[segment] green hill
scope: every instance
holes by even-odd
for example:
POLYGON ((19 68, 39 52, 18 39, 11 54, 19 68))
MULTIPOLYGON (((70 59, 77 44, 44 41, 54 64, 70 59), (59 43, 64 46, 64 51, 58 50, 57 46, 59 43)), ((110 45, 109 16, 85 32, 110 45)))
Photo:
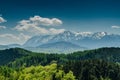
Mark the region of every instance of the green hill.
POLYGON ((8 64, 8 63, 13 61, 17 59, 18 58, 20 58, 24 56, 28 56, 30 52, 31 53, 32 52, 19 48, 10 48, 12 49, 0 50, 0 65, 3 65, 8 64))
POLYGON ((81 51, 68 54, 54 54, 36 53, 19 48, 14 48, 3 50, 0 51, 0 80, 26 80, 24 79, 30 80, 34 79, 35 80, 43 79, 43 80, 47 79, 48 80, 76 80, 74 79, 81 80, 120 80, 120 64, 119 66, 120 58, 120 48, 116 48, 113 47, 109 48, 102 48, 91 50, 81 51), (56 65, 57 66, 52 66, 52 65, 56 65), (44 77, 42 76, 45 75, 44 77), (41 70, 43 71, 40 71, 41 70))
POLYGON ((115 48, 111 47, 113 48, 101 48, 93 50, 89 50, 76 52, 68 54, 51 54, 39 53, 35 53, 19 48, 14 48, 3 50, 0 51, 0 65, 8 65, 12 67, 21 67, 23 65, 27 66, 36 65, 45 65, 51 63, 53 61, 57 61, 58 64, 63 64, 70 60, 76 60, 74 61, 80 60, 95 59, 100 59, 111 62, 120 62, 120 48, 115 48))

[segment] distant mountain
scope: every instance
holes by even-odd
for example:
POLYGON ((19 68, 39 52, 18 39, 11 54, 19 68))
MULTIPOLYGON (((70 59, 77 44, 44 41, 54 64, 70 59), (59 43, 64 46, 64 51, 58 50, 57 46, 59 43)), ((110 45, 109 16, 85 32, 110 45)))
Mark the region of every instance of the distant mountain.
POLYGON ((61 41, 62 42, 58 42, 45 44, 38 46, 40 48, 58 48, 59 50, 59 48, 63 49, 76 48, 80 48, 80 46, 78 45, 73 44, 69 42, 61 41))
POLYGON ((42 35, 38 36, 34 36, 27 41, 23 46, 26 47, 36 47, 41 45, 42 44, 49 43, 47 42, 55 36, 51 35, 47 35, 43 36, 42 35))
POLYGON ((57 42, 51 43, 43 44, 37 47, 38 48, 42 49, 40 50, 45 49, 49 49, 49 53, 50 52, 54 53, 55 51, 56 49, 57 51, 56 52, 66 52, 64 53, 69 52, 67 53, 80 50, 84 50, 88 48, 82 47, 81 47, 78 45, 74 44, 70 42, 60 41, 61 42, 57 42))
POLYGON ((92 49, 103 47, 120 47, 120 35, 114 34, 109 34, 106 32, 98 32, 94 33, 88 32, 78 32, 64 31, 64 32, 54 35, 44 35, 34 36, 31 38, 26 42, 22 46, 18 44, 4 45, 0 45, 0 49, 2 50, 3 49, 13 48, 18 47, 33 51, 38 52, 56 52, 54 53, 58 52, 62 53, 63 52, 72 52, 81 50, 92 49))
POLYGON ((23 46, 26 47, 35 47, 40 46, 44 44, 46 44, 46 45, 50 43, 54 43, 63 41, 72 43, 73 44, 77 44, 77 45, 82 47, 86 47, 90 49, 104 47, 120 47, 120 35, 113 34, 109 34, 106 32, 98 32, 94 33, 86 32, 78 32, 64 31, 64 32, 59 34, 53 35, 37 36, 35 36, 28 40, 23 46))
POLYGON ((21 46, 20 44, 10 44, 6 46, 8 46, 10 48, 22 47, 21 46))
POLYGON ((18 48, 23 47, 21 45, 17 44, 11 44, 7 45, 0 45, 0 50, 2 50, 6 49, 20 47, 18 48))
POLYGON ((43 44, 39 46, 35 47, 26 47, 25 49, 35 52, 39 52, 50 53, 70 53, 75 51, 79 51, 87 49, 87 48, 79 46, 79 45, 71 43, 71 42, 60 41, 60 42, 49 43, 43 44))

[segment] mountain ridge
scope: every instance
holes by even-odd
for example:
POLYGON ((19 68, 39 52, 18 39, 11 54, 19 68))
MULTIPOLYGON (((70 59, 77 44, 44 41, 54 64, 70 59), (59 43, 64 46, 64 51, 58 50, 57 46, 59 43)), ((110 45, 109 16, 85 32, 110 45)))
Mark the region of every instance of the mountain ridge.
MULTIPOLYGON (((78 50, 82 50, 93 49, 103 47, 120 47, 120 35, 116 34, 110 34, 106 32, 94 32, 96 33, 88 32, 76 32, 68 31, 64 31, 64 32, 54 35, 40 35, 34 36, 32 37, 28 40, 22 45, 15 44, 7 45, 2 45, 1 44, 0 49, 5 49, 18 47, 30 50, 36 52, 50 52, 50 54, 52 50, 52 53, 55 53, 60 51, 60 53, 63 52, 63 53, 66 52, 68 53, 73 52, 77 50, 80 51, 78 50), (60 44, 58 46, 57 44, 61 42, 65 42, 67 43, 68 42, 70 43, 68 44, 64 44, 64 45, 61 46, 60 44), (78 48, 71 45, 70 45, 69 44, 74 44, 74 45, 81 46, 79 47, 78 48), (41 46, 46 45, 46 47, 49 47, 49 49, 43 48, 43 47, 41 46), (63 50, 64 47, 66 47, 66 50, 63 50), (58 47, 60 48, 58 49, 54 47, 58 47), (40 46, 42 47, 42 48, 37 47, 40 46), (72 48, 71 50, 67 48, 72 48), (68 45, 69 45, 69 46, 66 46, 68 45), (59 47, 60 45, 61 47, 59 47), (55 50, 56 49, 58 50, 55 50)), ((62 45, 63 43, 61 43, 62 45)))
POLYGON ((70 42, 74 44, 76 44, 80 46, 91 48, 95 48, 106 47, 110 47, 108 46, 112 47, 116 47, 118 46, 119 48, 120 44, 119 42, 120 38, 120 35, 114 34, 109 34, 106 32, 98 32, 94 33, 86 32, 87 33, 83 32, 84 33, 76 32, 78 33, 69 31, 65 31, 62 33, 54 35, 40 36, 35 36, 28 40, 24 45, 25 47, 29 46, 34 47, 39 46, 45 43, 45 44, 47 43, 51 43, 63 41, 70 42), (117 44, 117 46, 113 46, 115 45, 113 44, 118 42, 119 43, 119 47, 117 44), (86 46, 88 45, 86 43, 94 45, 90 47, 90 45, 86 46), (101 44, 101 47, 100 45, 94 46, 97 44, 101 44), (107 45, 109 44, 105 41, 108 41, 110 45, 107 45))

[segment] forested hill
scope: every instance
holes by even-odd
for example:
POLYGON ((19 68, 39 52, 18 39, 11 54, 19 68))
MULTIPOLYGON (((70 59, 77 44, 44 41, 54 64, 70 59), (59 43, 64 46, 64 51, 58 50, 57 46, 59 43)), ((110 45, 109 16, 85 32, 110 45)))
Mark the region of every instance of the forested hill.
POLYGON ((120 59, 120 48, 115 48, 111 47, 113 48, 102 48, 91 50, 81 51, 68 54, 52 54, 40 53, 36 53, 19 48, 14 48, 3 50, 0 51, 0 80, 77 80, 75 79, 80 80, 120 80, 120 63, 119 65, 120 59))
POLYGON ((12 49, 0 50, 0 65, 8 64, 8 63, 17 59, 18 58, 20 58, 24 56, 28 56, 30 52, 31 53, 32 52, 19 48, 10 48, 12 49))
POLYGON ((0 65, 8 65, 14 67, 21 67, 23 65, 28 66, 42 64, 40 65, 45 65, 51 63, 53 61, 55 61, 60 64, 63 64, 70 60, 80 60, 95 59, 100 59, 111 62, 120 62, 120 48, 116 48, 110 47, 112 48, 102 48, 91 50, 81 51, 68 54, 51 54, 39 53, 35 53, 19 48, 14 48, 3 50, 0 51, 0 65))

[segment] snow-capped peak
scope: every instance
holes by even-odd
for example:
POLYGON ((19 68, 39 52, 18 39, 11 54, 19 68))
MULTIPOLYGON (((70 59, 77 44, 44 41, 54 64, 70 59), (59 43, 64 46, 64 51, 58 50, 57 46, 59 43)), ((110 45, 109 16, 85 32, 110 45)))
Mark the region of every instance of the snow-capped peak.
POLYGON ((105 36, 108 35, 107 32, 98 32, 94 33, 92 37, 95 39, 100 39, 105 36))
POLYGON ((88 36, 94 34, 91 32, 76 32, 76 35, 75 36, 81 35, 82 36, 88 36))
POLYGON ((69 37, 72 33, 73 34, 75 33, 70 31, 65 31, 59 34, 61 34, 69 35, 69 37))

